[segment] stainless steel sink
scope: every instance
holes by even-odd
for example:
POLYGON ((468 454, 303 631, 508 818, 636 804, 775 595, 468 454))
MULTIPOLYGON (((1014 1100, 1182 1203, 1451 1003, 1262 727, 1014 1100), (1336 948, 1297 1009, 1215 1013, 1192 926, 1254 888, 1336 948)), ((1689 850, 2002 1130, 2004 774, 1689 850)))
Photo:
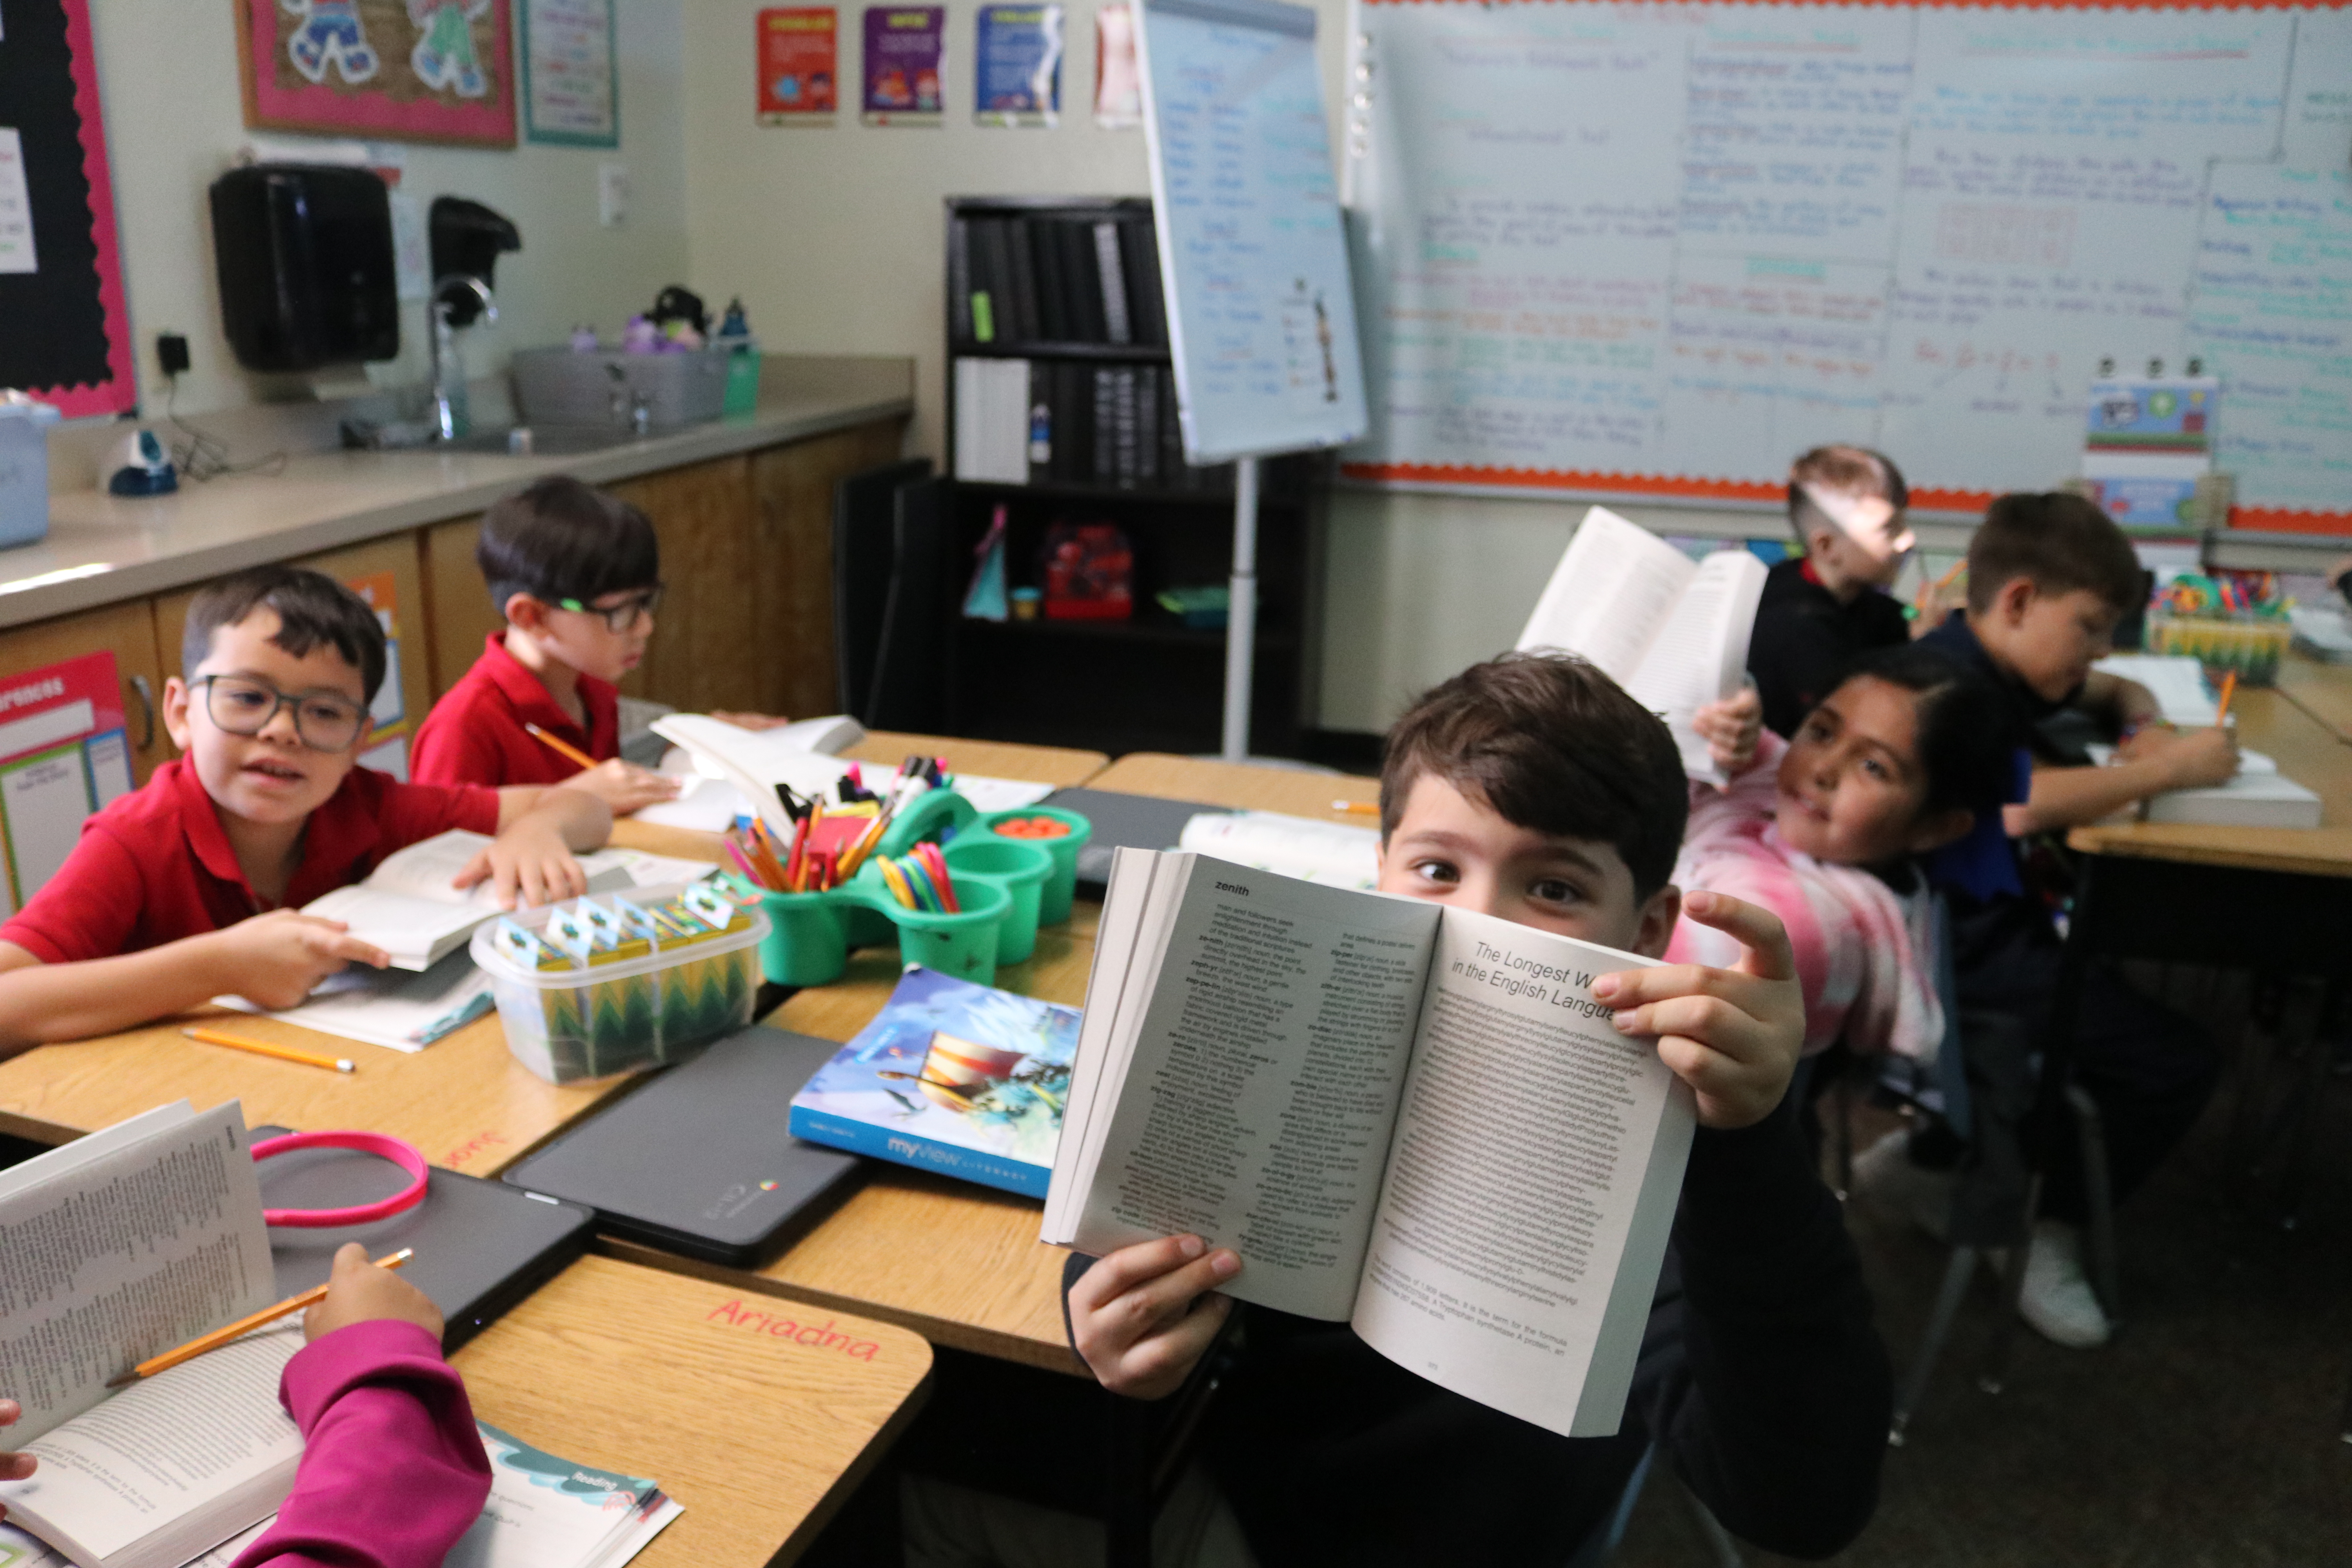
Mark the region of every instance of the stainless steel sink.
POLYGON ((562 457, 582 455, 625 446, 642 438, 626 430, 608 426, 541 425, 478 432, 453 441, 437 444, 439 449, 458 452, 562 457), (517 441, 518 433, 528 433, 528 447, 517 441))

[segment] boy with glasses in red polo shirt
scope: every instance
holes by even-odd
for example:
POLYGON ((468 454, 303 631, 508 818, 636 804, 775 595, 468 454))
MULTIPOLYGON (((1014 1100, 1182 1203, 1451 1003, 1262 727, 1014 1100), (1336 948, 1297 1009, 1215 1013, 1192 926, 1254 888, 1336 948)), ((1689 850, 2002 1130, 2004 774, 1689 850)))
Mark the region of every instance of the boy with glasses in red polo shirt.
MULTIPOLYGON (((549 476, 489 508, 483 521, 476 558, 506 629, 488 635, 482 656, 426 716, 417 736, 412 769, 419 782, 500 785, 563 784, 593 793, 621 816, 676 795, 679 781, 621 760, 617 683, 643 661, 662 594, 657 540, 643 510, 567 476, 549 476)), ((747 729, 767 728, 783 721, 752 714, 719 713, 712 715, 747 729)))
POLYGON ((147 784, 97 814, 58 873, 0 931, 0 1056, 30 1045, 110 1033, 232 993, 273 1008, 292 1006, 349 961, 383 967, 388 957, 337 923, 297 912, 322 894, 362 879, 394 851, 456 827, 497 836, 456 880, 459 888, 489 882, 506 906, 578 896, 586 883, 573 853, 601 847, 610 830, 610 810, 584 790, 411 785, 355 763, 370 737, 369 707, 386 673, 386 640, 372 609, 354 594, 320 573, 274 564, 239 574, 204 589, 190 606, 181 660, 187 676, 166 682, 163 717, 181 757, 162 765, 147 784))

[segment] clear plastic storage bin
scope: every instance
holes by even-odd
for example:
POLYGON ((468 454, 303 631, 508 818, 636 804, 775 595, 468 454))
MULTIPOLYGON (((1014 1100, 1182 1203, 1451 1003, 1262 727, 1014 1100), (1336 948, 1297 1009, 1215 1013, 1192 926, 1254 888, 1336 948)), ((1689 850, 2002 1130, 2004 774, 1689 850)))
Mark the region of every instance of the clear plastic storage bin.
MULTIPOLYGON (((759 948, 771 924, 755 905, 744 928, 655 948, 649 955, 579 967, 527 970, 498 949, 495 920, 478 928, 471 941, 471 957, 490 978, 509 1049, 531 1072, 558 1085, 667 1063, 690 1047, 750 1025, 761 977, 759 948)), ((618 894, 641 907, 666 903, 691 884, 673 883, 639 888, 618 894)), ((576 900, 515 912, 513 921, 536 934, 576 900)))

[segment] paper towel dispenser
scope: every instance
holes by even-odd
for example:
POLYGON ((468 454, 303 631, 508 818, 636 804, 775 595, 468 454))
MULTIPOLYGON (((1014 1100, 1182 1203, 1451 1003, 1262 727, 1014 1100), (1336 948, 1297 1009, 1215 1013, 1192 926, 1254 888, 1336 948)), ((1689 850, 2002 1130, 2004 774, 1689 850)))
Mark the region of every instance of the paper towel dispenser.
POLYGON ((388 188, 374 172, 361 167, 257 163, 229 171, 211 185, 210 202, 225 331, 242 366, 257 371, 297 372, 398 356, 401 332, 388 188))

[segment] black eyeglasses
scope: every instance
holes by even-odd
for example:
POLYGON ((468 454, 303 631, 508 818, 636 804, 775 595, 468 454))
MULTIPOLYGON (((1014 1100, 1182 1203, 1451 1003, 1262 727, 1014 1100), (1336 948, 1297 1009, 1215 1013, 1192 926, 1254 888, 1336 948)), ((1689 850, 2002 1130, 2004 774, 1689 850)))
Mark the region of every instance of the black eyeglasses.
POLYGON ((281 710, 292 710, 298 738, 306 747, 326 752, 341 752, 350 748, 357 739, 367 710, 346 699, 330 694, 289 695, 257 680, 237 676, 212 675, 198 678, 190 684, 206 689, 206 710, 213 722, 226 733, 254 737, 268 727, 281 710))
POLYGON ((653 616, 666 590, 666 584, 657 583, 648 588, 632 595, 615 605, 591 605, 571 597, 555 600, 557 606, 567 611, 601 616, 608 629, 615 634, 625 634, 635 628, 641 618, 653 616))

